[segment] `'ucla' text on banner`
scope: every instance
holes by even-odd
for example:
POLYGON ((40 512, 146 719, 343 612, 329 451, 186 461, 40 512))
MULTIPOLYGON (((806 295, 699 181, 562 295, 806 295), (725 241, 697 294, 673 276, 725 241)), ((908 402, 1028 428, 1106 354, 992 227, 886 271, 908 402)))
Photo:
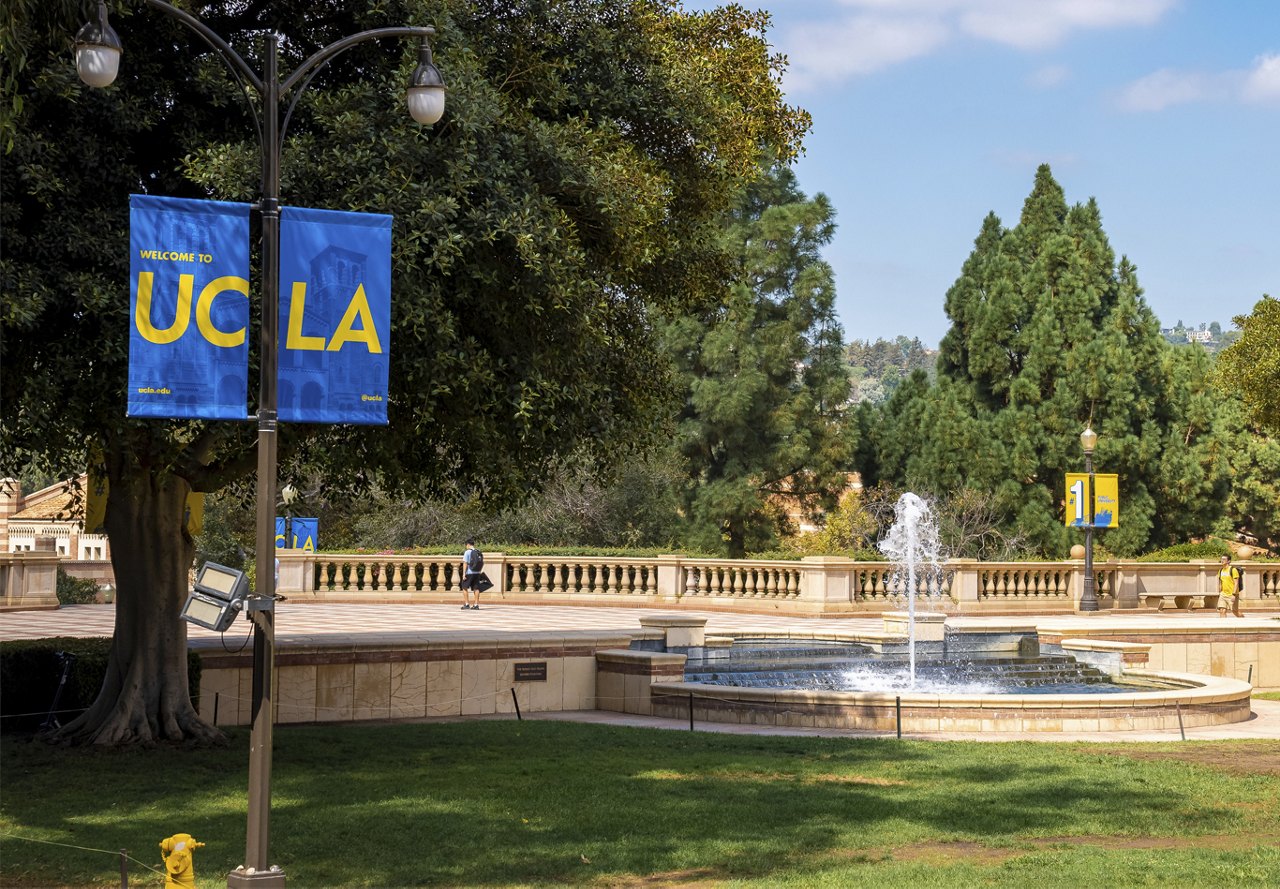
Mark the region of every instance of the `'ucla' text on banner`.
POLYGON ((130 195, 130 308, 131 326, 128 382, 127 415, 134 417, 246 419, 249 303, 249 204, 130 195))
POLYGON ((390 336, 391 215, 284 207, 281 215, 280 332, 278 415, 283 422, 386 424, 390 336))

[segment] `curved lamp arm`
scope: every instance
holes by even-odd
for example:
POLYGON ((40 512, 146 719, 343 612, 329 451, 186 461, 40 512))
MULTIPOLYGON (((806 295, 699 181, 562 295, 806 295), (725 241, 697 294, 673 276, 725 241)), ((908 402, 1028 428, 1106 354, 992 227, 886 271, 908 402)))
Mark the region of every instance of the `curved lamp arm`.
MULTIPOLYGON (((298 90, 288 105, 280 131, 280 139, 284 138, 294 110, 314 77, 334 58, 351 47, 369 40, 387 37, 422 37, 424 46, 429 37, 435 34, 434 28, 428 27, 401 26, 368 30, 339 40, 321 49, 307 59, 281 84, 280 94, 285 95, 297 85, 298 90)), ((443 82, 439 86, 443 91, 443 82)))

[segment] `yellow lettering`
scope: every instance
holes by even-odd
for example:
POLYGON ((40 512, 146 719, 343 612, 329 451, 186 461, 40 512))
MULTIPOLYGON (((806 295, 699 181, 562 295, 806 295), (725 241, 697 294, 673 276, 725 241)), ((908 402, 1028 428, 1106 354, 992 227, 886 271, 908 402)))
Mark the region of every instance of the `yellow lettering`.
POLYGON ((194 277, 189 274, 182 274, 179 279, 178 300, 174 320, 167 329, 159 330, 151 322, 151 306, 154 272, 140 272, 138 282, 138 295, 135 313, 135 325, 144 339, 157 344, 167 344, 177 341, 184 333, 189 323, 194 277))
POLYGON ((306 282, 294 282, 292 288, 286 344, 286 349, 297 350, 303 350, 322 351, 326 345, 323 336, 303 336, 302 329, 305 307, 306 282))
POLYGON ((245 342, 246 331, 244 327, 234 331, 222 331, 215 327, 211 318, 211 308, 214 298, 224 292, 236 292, 248 297, 249 283, 246 279, 236 276, 223 276, 213 280, 204 287, 197 302, 196 311, 197 325, 204 338, 214 345, 229 348, 238 347, 245 342))
POLYGON ((362 283, 357 289, 333 337, 327 347, 327 351, 338 351, 347 342, 362 342, 366 344, 371 354, 381 354, 382 350, 362 283), (358 317, 363 329, 354 330, 353 325, 358 317))

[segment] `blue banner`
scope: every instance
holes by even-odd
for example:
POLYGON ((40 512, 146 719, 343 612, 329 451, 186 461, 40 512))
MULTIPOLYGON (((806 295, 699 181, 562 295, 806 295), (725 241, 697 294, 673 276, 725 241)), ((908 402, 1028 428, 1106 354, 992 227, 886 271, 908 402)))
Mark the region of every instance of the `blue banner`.
POLYGON ((391 216, 385 215, 284 207, 281 220, 278 417, 282 422, 386 424, 390 341, 391 216))
POLYGON ((130 195, 130 338, 127 415, 133 417, 190 418, 244 420, 247 415, 247 385, 250 257, 248 204, 130 195))
POLYGON ((275 517, 275 548, 301 549, 312 552, 316 551, 318 536, 318 518, 295 518, 275 517))

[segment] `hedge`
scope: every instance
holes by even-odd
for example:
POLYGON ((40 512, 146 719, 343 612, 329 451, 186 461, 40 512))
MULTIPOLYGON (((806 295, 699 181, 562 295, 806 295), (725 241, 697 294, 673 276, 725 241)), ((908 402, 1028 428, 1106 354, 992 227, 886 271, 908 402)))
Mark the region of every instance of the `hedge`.
MULTIPOLYGON (((65 652, 75 655, 58 706, 57 718, 64 725, 93 703, 103 684, 112 640, 108 638, 84 638, 56 637, 44 639, 0 642, 0 732, 32 732, 38 730, 45 720, 55 698, 63 669, 58 653, 65 652)), ((193 701, 198 702, 201 668, 199 654, 188 652, 189 689, 193 701)))

